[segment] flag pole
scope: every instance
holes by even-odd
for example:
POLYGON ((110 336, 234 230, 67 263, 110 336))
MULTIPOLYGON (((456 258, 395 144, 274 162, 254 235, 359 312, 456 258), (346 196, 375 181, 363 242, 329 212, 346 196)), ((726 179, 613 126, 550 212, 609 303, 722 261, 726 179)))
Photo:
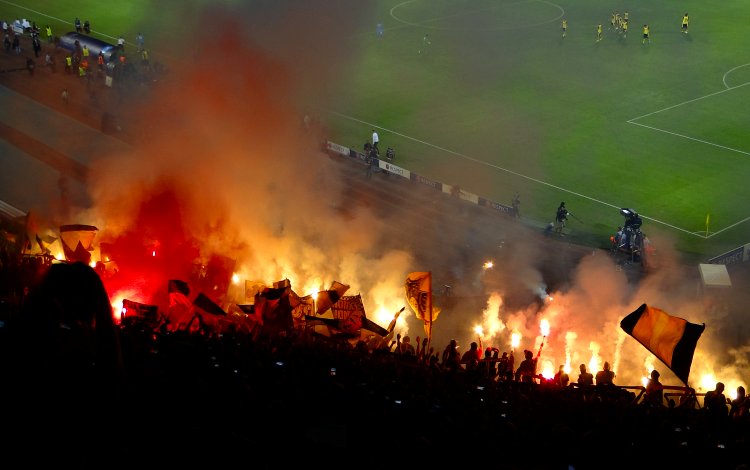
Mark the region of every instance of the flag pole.
POLYGON ((544 345, 544 343, 546 339, 546 335, 544 335, 541 343, 537 354, 536 359, 537 360, 540 358, 541 352, 544 345))
POLYGON ((432 329, 433 319, 432 308, 430 311, 430 315, 429 334, 428 345, 428 351, 431 344, 432 334, 432 329))

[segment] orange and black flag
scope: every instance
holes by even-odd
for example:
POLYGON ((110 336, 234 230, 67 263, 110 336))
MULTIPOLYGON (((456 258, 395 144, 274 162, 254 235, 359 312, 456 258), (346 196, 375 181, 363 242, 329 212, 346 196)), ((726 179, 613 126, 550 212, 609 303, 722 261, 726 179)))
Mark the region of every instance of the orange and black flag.
POLYGON ((634 338, 659 359, 681 380, 687 385, 688 378, 697 342, 705 328, 705 324, 698 325, 670 315, 658 308, 644 304, 625 317, 620 323, 621 328, 627 333, 634 338))

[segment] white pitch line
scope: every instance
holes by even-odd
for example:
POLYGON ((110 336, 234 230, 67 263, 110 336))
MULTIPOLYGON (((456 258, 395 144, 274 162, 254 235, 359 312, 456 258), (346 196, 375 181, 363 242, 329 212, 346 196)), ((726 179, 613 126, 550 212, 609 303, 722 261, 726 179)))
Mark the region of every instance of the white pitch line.
POLYGON ((630 123, 634 123, 633 121, 639 120, 646 117, 656 114, 697 101, 736 89, 750 84, 749 82, 743 84, 728 88, 706 95, 693 99, 676 104, 644 115, 631 119, 626 122, 630 123))
POLYGON ((707 237, 705 238, 710 238, 721 233, 738 225, 747 222, 750 218, 750 216, 746 218, 741 220, 718 231, 712 233, 707 237))
POLYGON ((743 151, 711 142, 666 130, 631 121, 626 121, 631 124, 641 126, 653 130, 669 134, 675 136, 702 143, 708 145, 713 146, 734 152, 750 156, 750 152, 743 151))
MULTIPOLYGON (((38 15, 66 24, 71 24, 70 21, 65 20, 28 8, 24 6, 3 0, 0 0, 0 2, 14 7, 19 8, 38 15)), ((104 37, 117 40, 117 38, 91 29, 91 32, 104 37)), ((133 44, 126 41, 127 44, 133 44)))
MULTIPOLYGON (((69 24, 72 22, 65 20, 61 19, 47 14, 42 12, 37 11, 5 0, 0 0, 0 3, 2 3, 34 13, 38 15, 46 17, 65 24, 69 24)), ((91 32, 102 37, 108 38, 113 40, 117 40, 118 38, 104 33, 99 31, 96 31, 92 29, 91 32)), ((126 44, 134 45, 136 44, 126 41, 126 44)))
MULTIPOLYGON (((397 21, 412 26, 421 26, 425 23, 433 22, 453 18, 464 15, 475 13, 479 13, 500 8, 504 5, 498 5, 491 7, 478 10, 466 10, 450 15, 442 17, 436 17, 424 20, 419 23, 412 23, 397 17, 394 13, 395 10, 407 4, 412 3, 419 0, 408 0, 396 5, 390 10, 390 16, 397 21)), ((524 2, 515 2, 518 3, 526 3, 531 0, 527 0, 524 2)))
MULTIPOLYGON (((540 180, 497 165, 492 164, 428 142, 391 130, 363 120, 334 111, 329 110, 330 113, 345 119, 365 124, 373 128, 379 129, 418 143, 431 147, 471 162, 493 168, 528 180, 539 184, 553 188, 596 203, 618 209, 623 207, 610 203, 540 180)), ((639 214, 642 218, 688 234, 702 238, 704 237, 693 232, 656 219, 639 214)))
MULTIPOLYGON (((750 82, 744 83, 733 87, 729 87, 726 82, 727 76, 732 72, 737 69, 750 65, 750 62, 733 68, 726 72, 722 78, 722 81, 726 88, 722 90, 690 100, 637 117, 627 121, 628 123, 640 126, 657 131, 666 133, 675 136, 713 146, 741 154, 750 155, 750 153, 729 147, 724 146, 707 141, 695 138, 658 128, 635 122, 637 120, 649 116, 706 98, 710 97, 748 85, 750 82)), ((706 236, 702 236, 702 238, 708 239, 740 224, 747 222, 750 218, 748 217, 726 227, 718 231, 706 236)))
POLYGON ((727 89, 731 89, 726 82, 726 79, 729 74, 734 71, 740 68, 750 65, 750 63, 746 63, 748 64, 743 64, 735 67, 731 69, 724 74, 722 78, 723 83, 727 89))

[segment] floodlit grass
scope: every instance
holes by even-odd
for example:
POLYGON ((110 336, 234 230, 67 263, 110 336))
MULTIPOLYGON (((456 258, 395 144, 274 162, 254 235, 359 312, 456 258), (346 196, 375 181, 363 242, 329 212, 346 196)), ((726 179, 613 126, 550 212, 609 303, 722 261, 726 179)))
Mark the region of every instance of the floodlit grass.
MULTIPOLYGON (((519 0, 382 0, 366 3, 367 14, 353 15, 355 31, 340 39, 358 52, 342 68, 337 98, 314 103, 331 130, 332 141, 359 149, 378 127, 382 146, 396 149, 396 164, 418 173, 508 205, 513 194, 520 192, 523 219, 541 227, 553 218, 555 208, 563 200, 576 217, 569 225, 571 240, 605 247, 616 226, 622 224, 619 207, 635 208, 644 218, 644 233, 666 233, 683 253, 703 260, 750 241, 750 184, 750 136, 746 109, 750 106, 750 56, 746 52, 750 31, 746 26, 750 4, 744 0, 727 0, 720 4, 691 0, 682 3, 519 0), (627 37, 609 29, 612 11, 626 11, 631 19, 627 37), (645 22, 651 27, 651 44, 641 44, 641 28, 645 22), (690 34, 680 32, 682 14, 690 12, 690 34), (596 42, 595 27, 600 23, 604 26, 604 40, 596 42), (568 19, 568 35, 562 39, 561 18, 568 19), (384 24, 384 37, 376 38, 374 26, 384 24), (423 48, 423 35, 428 34, 431 44, 423 48), (708 233, 705 224, 707 213, 711 216, 708 233)), ((138 30, 155 25, 179 38, 179 25, 168 22, 169 9, 143 0, 114 3, 87 1, 28 1, 22 5, 59 19, 71 28, 73 17, 91 18, 94 30, 114 36, 122 33, 131 44, 138 30)), ((23 16, 16 7, 0 0, 0 18, 23 16)))
POLYGON ((357 71, 334 116, 340 143, 362 145, 370 127, 381 127, 381 145, 397 149, 398 163, 412 170, 506 204, 516 190, 521 193, 523 215, 544 224, 562 199, 578 218, 569 224, 574 238, 604 245, 613 228, 622 223, 618 207, 633 207, 645 217, 644 231, 667 231, 683 251, 707 257, 749 241, 748 223, 739 223, 750 215, 745 202, 750 195, 746 181, 750 162, 750 142, 746 113, 750 89, 740 86, 750 81, 750 72, 742 66, 725 77, 725 73, 750 61, 740 51, 749 34, 736 19, 750 11, 750 6, 736 1, 716 7, 688 0, 675 9, 663 4, 629 5, 630 28, 627 38, 608 28, 612 11, 624 12, 624 5, 587 1, 568 2, 516 1, 430 2, 418 0, 407 2, 387 2, 392 8, 384 19, 386 34, 379 40, 372 34, 362 39, 362 61, 351 68, 357 71), (429 34, 432 42, 426 55, 415 51, 423 34, 429 34), (690 34, 679 32, 683 9, 691 14, 690 34), (652 43, 641 44, 642 24, 650 24, 652 43), (559 24, 563 15, 568 21, 568 34, 563 40, 559 24), (604 25, 604 40, 595 42, 595 25, 604 25), (708 240, 704 220, 711 213, 708 240), (630 120, 674 106, 666 111, 630 120))

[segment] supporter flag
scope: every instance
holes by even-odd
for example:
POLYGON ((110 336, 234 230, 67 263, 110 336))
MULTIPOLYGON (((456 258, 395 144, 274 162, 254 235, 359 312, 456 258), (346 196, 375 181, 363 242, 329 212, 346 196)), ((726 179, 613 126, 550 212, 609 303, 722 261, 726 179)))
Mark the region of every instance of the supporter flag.
POLYGON ((190 292, 190 288, 187 282, 175 279, 168 281, 168 287, 169 305, 170 307, 181 306, 190 307, 191 303, 188 298, 190 292))
POLYGON ((388 336, 389 331, 372 321, 365 316, 363 316, 362 330, 363 329, 370 331, 382 337, 388 336))
POLYGON ((41 236, 38 234, 36 234, 35 237, 37 244, 39 247, 42 254, 50 253, 49 245, 55 242, 57 238, 50 235, 49 234, 41 236))
POLYGON ((361 297, 359 294, 355 296, 344 296, 332 306, 332 310, 334 319, 338 320, 338 326, 336 327, 342 334, 353 336, 359 336, 362 328, 382 336, 388 335, 388 331, 367 318, 361 297))
POLYGON ((199 293, 193 301, 193 305, 198 308, 210 314, 220 316, 227 316, 226 312, 217 304, 211 299, 203 293, 199 293))
POLYGON ((127 299, 123 299, 122 304, 122 318, 138 318, 150 321, 157 321, 159 318, 158 306, 141 303, 127 299))
POLYGON ((688 378, 697 342, 705 328, 705 324, 700 325, 691 323, 681 318, 672 316, 657 308, 644 304, 625 317, 620 323, 621 328, 640 343, 674 372, 677 377, 687 385, 688 378))
POLYGON ((407 276, 405 284, 405 289, 407 301, 414 312, 416 317, 424 322, 424 327, 427 337, 431 338, 432 323, 437 319, 440 312, 439 308, 433 306, 432 299, 431 272, 412 272, 407 276))
POLYGON ((281 331, 292 329, 293 325, 292 310, 289 300, 289 292, 291 289, 287 287, 277 288, 273 288, 265 287, 255 298, 255 305, 256 315, 259 315, 262 319, 264 331, 275 335, 281 331))
POLYGON ((292 291, 290 294, 290 304, 292 307, 292 315, 295 326, 298 326, 305 323, 305 317, 314 315, 314 298, 310 295, 300 297, 292 291))
POLYGON ((255 280, 245 280, 245 300, 248 302, 253 302, 257 295, 266 287, 264 282, 255 280))
POLYGON ((91 258, 92 244, 98 230, 95 226, 75 224, 65 225, 60 227, 60 232, 64 253, 66 260, 73 262, 78 261, 89 264, 91 258))
POLYGON ((395 315, 394 317, 389 324, 387 331, 390 334, 392 334, 395 328, 398 319, 400 315, 405 309, 405 307, 402 307, 395 315))
POLYGON ((329 290, 319 292, 316 303, 317 304, 316 311, 317 314, 322 314, 331 308, 344 294, 348 290, 350 286, 341 283, 337 281, 333 281, 329 290))

